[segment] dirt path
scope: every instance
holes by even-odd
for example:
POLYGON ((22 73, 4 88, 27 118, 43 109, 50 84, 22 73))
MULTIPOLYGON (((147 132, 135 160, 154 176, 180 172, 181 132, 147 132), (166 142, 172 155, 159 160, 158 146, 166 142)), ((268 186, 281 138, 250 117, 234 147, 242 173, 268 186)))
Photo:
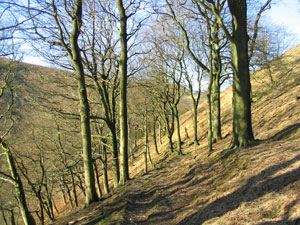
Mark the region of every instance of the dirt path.
POLYGON ((204 161, 200 162, 200 158, 204 159, 205 151, 194 154, 175 157, 158 169, 153 170, 147 174, 130 181, 125 185, 119 188, 109 197, 100 202, 96 203, 64 220, 57 221, 55 224, 91 225, 96 224, 150 224, 244 224, 273 224, 269 221, 278 221, 274 224, 291 224, 296 223, 298 218, 294 218, 292 213, 298 206, 300 211, 300 195, 299 191, 300 187, 300 141, 287 142, 263 142, 251 148, 224 152, 218 151, 204 161))

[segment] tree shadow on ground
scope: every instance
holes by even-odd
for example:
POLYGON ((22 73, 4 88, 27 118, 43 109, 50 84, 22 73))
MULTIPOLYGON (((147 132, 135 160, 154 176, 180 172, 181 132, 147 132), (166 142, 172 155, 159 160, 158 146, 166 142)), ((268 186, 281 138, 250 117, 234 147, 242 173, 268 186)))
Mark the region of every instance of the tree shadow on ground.
POLYGON ((277 165, 272 166, 264 170, 259 174, 250 178, 245 185, 240 188, 234 192, 222 198, 216 200, 202 209, 202 210, 184 219, 181 222, 177 223, 182 225, 189 224, 201 224, 208 220, 216 217, 220 217, 233 210, 237 209, 241 203, 245 202, 249 202, 254 200, 268 193, 281 190, 288 185, 294 183, 300 179, 300 167, 276 177, 267 179, 270 176, 283 169, 288 167, 298 161, 300 161, 300 155, 293 158, 293 159, 277 165))
MULTIPOLYGON (((95 212, 94 216, 86 223, 81 223, 91 225, 100 224, 105 220, 107 221, 109 214, 114 212, 114 202, 121 206, 120 208, 116 208, 120 213, 117 223, 122 224, 157 224, 168 221, 173 220, 179 207, 173 205, 168 198, 182 189, 182 187, 188 187, 200 183, 209 178, 209 176, 205 176, 191 184, 190 183, 194 177, 199 168, 193 168, 180 179, 170 183, 157 183, 151 184, 151 180, 156 180, 159 176, 155 173, 153 171, 144 176, 144 179, 137 180, 133 185, 126 188, 126 193, 123 192, 121 196, 117 197, 115 201, 110 204, 105 205, 105 209, 101 208, 95 212), (150 179, 147 183, 150 183, 151 185, 144 186, 144 181, 150 179)), ((166 177, 168 177, 168 170, 161 170, 158 175, 166 177)), ((171 159, 175 161, 177 159, 171 159)))
POLYGON ((282 130, 271 137, 268 139, 273 140, 279 140, 283 139, 292 133, 295 132, 299 129, 300 129, 300 123, 296 123, 296 124, 291 125, 282 130))

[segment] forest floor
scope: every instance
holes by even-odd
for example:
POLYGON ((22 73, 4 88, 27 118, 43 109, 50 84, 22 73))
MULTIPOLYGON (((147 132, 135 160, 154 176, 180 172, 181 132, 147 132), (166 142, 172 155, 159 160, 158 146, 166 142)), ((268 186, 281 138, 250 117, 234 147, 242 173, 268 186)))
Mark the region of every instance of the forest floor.
POLYGON ((73 214, 59 220, 55 224, 181 224, 296 224, 300 223, 300 140, 295 140, 291 142, 265 140, 252 147, 231 151, 220 151, 207 157, 206 149, 199 149, 198 157, 188 153, 182 156, 176 156, 160 167, 142 176, 130 181, 125 185, 114 191, 111 196, 106 196, 103 200, 73 214))
MULTIPOLYGON (((78 209, 67 216, 57 219, 52 225, 65 224, 86 224, 90 225, 99 224, 208 224, 264 225, 273 224, 300 224, 300 102, 297 98, 300 94, 300 68, 299 59, 300 45, 273 63, 269 69, 263 68, 252 75, 253 99, 252 109, 253 127, 257 140, 251 147, 232 150, 226 150, 226 145, 230 142, 231 120, 231 89, 222 92, 222 132, 225 138, 213 146, 214 150, 210 155, 207 149, 205 134, 200 135, 200 146, 194 148, 191 137, 184 140, 183 149, 184 155, 179 156, 175 153, 167 152, 166 141, 160 147, 160 155, 155 155, 152 147, 154 165, 146 175, 143 171, 143 149, 136 153, 136 160, 132 162, 130 174, 134 178, 104 197, 99 201, 83 209, 78 209)), ((181 117, 181 125, 187 128, 188 132, 192 137, 192 113, 187 113, 181 117)), ((206 130, 206 119, 205 102, 199 108, 199 125, 201 130, 206 130)))

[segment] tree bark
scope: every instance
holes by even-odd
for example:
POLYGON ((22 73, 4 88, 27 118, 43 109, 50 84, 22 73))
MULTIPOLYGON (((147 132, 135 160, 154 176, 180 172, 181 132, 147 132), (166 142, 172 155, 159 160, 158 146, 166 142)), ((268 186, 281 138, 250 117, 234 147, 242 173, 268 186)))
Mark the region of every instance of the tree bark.
POLYGON ((120 179, 119 183, 124 184, 129 178, 128 154, 128 130, 127 125, 128 127, 127 120, 127 63, 128 59, 127 52, 127 15, 126 15, 122 0, 116 0, 117 5, 120 15, 120 32, 119 30, 121 46, 120 61, 120 69, 119 67, 120 73, 120 179))
POLYGON ((72 32, 70 38, 71 57, 73 65, 77 74, 78 86, 78 92, 80 104, 79 109, 81 125, 81 132, 83 152, 83 158, 85 178, 85 204, 86 206, 93 202, 97 201, 98 199, 95 186, 95 181, 93 167, 92 151, 91 142, 90 119, 90 110, 88 100, 84 74, 84 70, 80 53, 80 48, 78 44, 78 40, 80 33, 80 27, 82 23, 82 0, 75 0, 74 16, 72 18, 72 32))
MULTIPOLYGON (((147 109, 145 111, 144 126, 145 142, 145 154, 148 155, 148 158, 151 165, 153 166, 153 165, 150 152, 149 145, 149 129, 148 124, 147 109)), ((147 157, 146 155, 146 159, 147 161, 147 157)), ((147 164, 146 165, 147 167, 147 164)))
POLYGON ((1 208, 1 212, 3 221, 4 221, 5 225, 9 225, 5 215, 5 212, 3 208, 1 208))
POLYGON ((221 128, 221 116, 220 97, 220 83, 219 85, 220 76, 218 76, 217 74, 213 76, 212 87, 211 95, 212 113, 212 142, 214 143, 222 139, 221 128))
POLYGON ((154 116, 153 123, 153 140, 156 154, 160 155, 158 154, 160 154, 158 150, 157 140, 156 133, 156 129, 157 117, 154 116))
POLYGON ((162 133, 161 135, 162 131, 161 121, 159 119, 159 142, 161 146, 162 144, 162 133))
POLYGON ((207 136, 208 142, 208 148, 209 152, 212 152, 213 148, 212 147, 212 118, 211 101, 211 87, 210 85, 207 96, 208 112, 208 117, 207 115, 208 123, 208 132, 207 136))
POLYGON ((6 144, 0 138, 0 142, 3 149, 7 160, 11 175, 11 180, 15 187, 15 192, 22 218, 25 225, 34 225, 36 224, 34 219, 30 213, 27 205, 23 184, 20 177, 13 157, 11 152, 8 148, 6 144))
POLYGON ((247 5, 246 0, 228 0, 229 9, 232 15, 232 23, 233 27, 231 43, 232 45, 232 63, 234 75, 233 84, 233 137, 231 143, 229 147, 232 148, 241 147, 245 147, 249 145, 254 139, 252 127, 251 108, 251 100, 250 96, 251 88, 249 68, 248 53, 248 40, 249 38, 247 32, 247 5))
POLYGON ((176 122, 177 136, 177 147, 178 155, 183 155, 182 150, 182 144, 180 130, 180 124, 179 113, 177 108, 177 104, 175 107, 174 105, 175 118, 176 122))
POLYGON ((194 145, 195 147, 199 145, 198 138, 198 119, 197 115, 198 117, 197 111, 198 107, 198 103, 193 102, 193 121, 194 137, 194 145))
POLYGON ((102 146, 102 153, 103 157, 101 161, 102 167, 103 179, 104 193, 107 194, 110 192, 109 187, 108 181, 107 164, 107 154, 106 147, 105 143, 106 145, 106 141, 107 140, 103 139, 104 144, 102 146))
POLYGON ((70 173, 71 177, 72 188, 74 203, 75 201, 75 206, 78 207, 78 203, 77 194, 75 181, 74 174, 72 168, 69 168, 70 173))
POLYGON ((116 126, 114 125, 110 127, 110 131, 112 140, 112 162, 113 180, 114 188, 117 188, 119 184, 120 174, 119 167, 119 163, 118 154, 119 156, 118 149, 118 144, 116 130, 116 126))
POLYGON ((9 214, 10 222, 11 225, 16 225, 15 219, 14 212, 13 210, 9 210, 9 214))
POLYGON ((100 184, 99 176, 98 171, 97 163, 98 162, 94 161, 94 171, 96 182, 96 186, 97 190, 96 188, 99 197, 102 197, 102 192, 100 184))
POLYGON ((94 85, 96 86, 99 97, 102 104, 105 117, 105 121, 109 129, 111 136, 112 158, 112 163, 113 181, 114 187, 117 188, 119 184, 119 180, 120 174, 119 172, 118 145, 117 139, 116 124, 115 114, 116 115, 115 95, 113 88, 111 91, 111 105, 110 102, 107 86, 107 79, 104 77, 101 78, 101 86, 98 82, 98 77, 95 75, 91 77, 94 79, 94 85))

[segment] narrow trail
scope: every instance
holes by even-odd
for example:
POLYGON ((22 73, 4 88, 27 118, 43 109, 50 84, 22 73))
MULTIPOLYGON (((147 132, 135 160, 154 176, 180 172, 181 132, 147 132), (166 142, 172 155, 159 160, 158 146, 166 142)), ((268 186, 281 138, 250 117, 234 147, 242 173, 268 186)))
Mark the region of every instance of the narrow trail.
MULTIPOLYGON (((101 200, 84 209, 80 209, 66 217, 58 219, 52 225, 94 225, 98 224, 105 225, 121 224, 125 225, 136 224, 155 225, 192 224, 215 225, 270 225, 300 224, 300 116, 300 106, 298 97, 300 90, 299 67, 292 62, 299 57, 300 45, 295 52, 291 52, 287 62, 279 60, 280 65, 288 65, 291 69, 281 69, 282 71, 273 75, 277 85, 267 85, 257 82, 253 82, 253 126, 256 138, 262 140, 249 147, 232 150, 223 150, 230 141, 230 135, 232 127, 231 114, 232 91, 228 89, 222 93, 222 119, 223 123, 222 132, 225 138, 213 146, 214 152, 208 156, 205 132, 199 140, 202 145, 194 148, 191 140, 185 141, 183 148, 185 155, 181 156, 167 153, 167 144, 161 146, 160 152, 166 155, 156 161, 157 167, 145 175, 141 175, 141 170, 143 166, 143 157, 133 166, 136 177, 107 195, 101 200)), ((206 118, 204 107, 206 106, 202 105, 203 110, 199 110, 199 125, 204 131, 206 118)), ((185 119, 182 126, 192 127, 188 121, 193 120, 190 113, 185 119)), ((255 81, 265 76, 262 71, 252 75, 255 81)), ((138 153, 142 155, 142 151, 138 153)))
POLYGON ((177 200, 183 201, 180 199, 174 199, 172 195, 178 191, 176 187, 181 183, 183 184, 192 178, 184 179, 180 179, 177 169, 178 163, 182 163, 182 159, 177 158, 169 162, 168 167, 160 168, 159 170, 155 170, 151 171, 147 174, 139 178, 131 187, 132 189, 128 191, 127 196, 129 200, 129 204, 127 204, 125 212, 124 220, 121 224, 144 224, 151 221, 154 225, 155 221, 163 221, 166 223, 174 218, 173 212, 179 209, 177 200))
MULTIPOLYGON (((300 197, 300 193, 296 194, 300 187, 300 140, 291 142, 264 142, 254 147, 237 151, 228 152, 224 155, 220 150, 217 157, 213 157, 200 163, 195 155, 191 154, 175 157, 161 167, 153 170, 148 173, 130 181, 125 185, 119 188, 109 197, 73 215, 75 219, 70 222, 70 218, 65 220, 67 222, 60 221, 53 224, 92 225, 99 224, 103 225, 120 224, 124 225, 137 224, 145 224, 149 225, 160 224, 220 224, 212 222, 223 217, 229 222, 223 224, 242 224, 232 221, 240 221, 244 224, 260 224, 247 222, 251 219, 244 209, 245 205, 253 205, 253 210, 260 204, 260 211, 255 214, 269 215, 270 206, 262 207, 267 201, 274 202, 277 197, 279 206, 290 211, 300 197), (279 202, 288 195, 289 199, 285 200, 286 206, 279 202), (266 200, 266 196, 271 196, 270 200, 266 200), (208 223, 205 221, 213 221, 208 223)), ((282 210, 284 220, 277 224, 288 224, 299 219, 290 220, 288 216, 290 212, 282 210)), ((266 221, 262 216, 262 221, 266 221)))

